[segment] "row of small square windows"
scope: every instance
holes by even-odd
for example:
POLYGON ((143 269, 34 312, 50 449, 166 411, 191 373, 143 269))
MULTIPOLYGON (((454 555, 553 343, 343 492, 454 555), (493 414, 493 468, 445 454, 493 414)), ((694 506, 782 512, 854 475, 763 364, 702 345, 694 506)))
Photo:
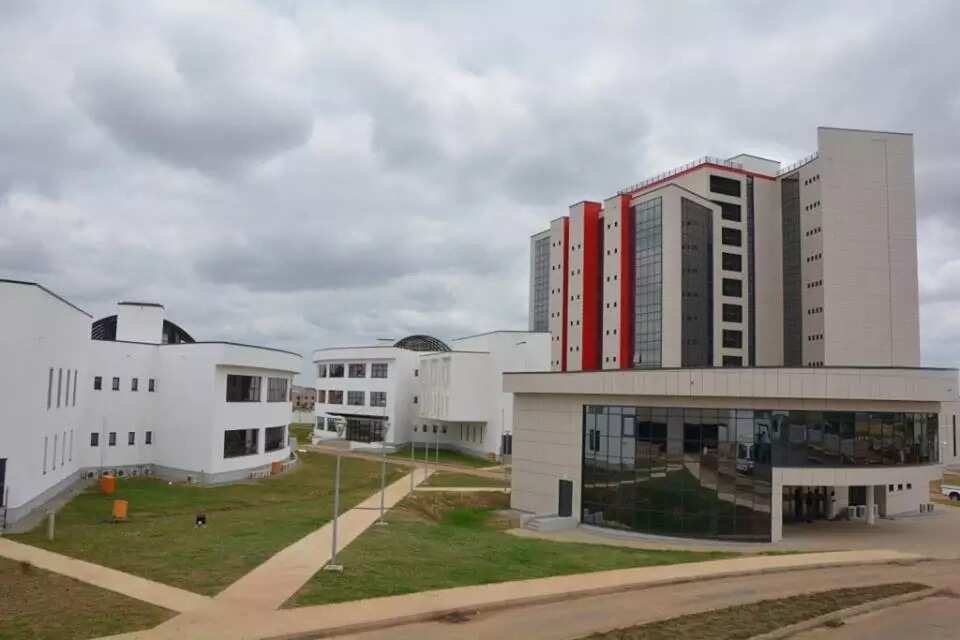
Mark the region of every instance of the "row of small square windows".
POLYGON ((823 307, 815 307, 817 308, 812 308, 807 311, 807 314, 810 315, 818 314, 823 312, 823 307))
POLYGON ((822 341, 824 336, 822 335, 824 334, 814 334, 807 337, 808 341, 822 341))
POLYGON ((609 224, 607 224, 607 228, 609 231, 609 229, 618 227, 618 221, 614 221, 613 223, 609 224))
POLYGON ((817 208, 821 207, 821 200, 820 202, 819 200, 804 207, 807 212, 817 208))
POLYGON ((818 253, 813 255, 806 258, 806 262, 808 263, 822 259, 822 253, 818 253))
POLYGON ((805 233, 805 236, 810 236, 821 233, 822 232, 822 228, 821 227, 817 227, 810 230, 805 233))
POLYGON ((825 364, 821 361, 812 361, 807 363, 808 368, 809 367, 823 367, 824 365, 825 364))
POLYGON ((612 275, 614 276, 606 276, 606 281, 609 282, 611 281, 611 277, 613 281, 617 281, 618 280, 618 276, 616 275, 612 275))
POLYGON ((617 329, 612 329, 614 330, 607 330, 605 331, 605 335, 617 335, 617 329))
POLYGON ((614 356, 610 357, 605 357, 604 360, 605 362, 609 362, 616 363, 617 361, 617 356, 614 356))
POLYGON ((811 184, 820 180, 820 177, 818 173, 810 178, 806 179, 804 182, 805 186, 811 184))
POLYGON ((605 308, 616 308, 618 305, 619 304, 615 301, 611 303, 605 303, 605 308))
POLYGON ((806 284, 806 288, 811 289, 809 288, 814 288, 819 287, 823 285, 823 281, 821 280, 817 280, 806 284))

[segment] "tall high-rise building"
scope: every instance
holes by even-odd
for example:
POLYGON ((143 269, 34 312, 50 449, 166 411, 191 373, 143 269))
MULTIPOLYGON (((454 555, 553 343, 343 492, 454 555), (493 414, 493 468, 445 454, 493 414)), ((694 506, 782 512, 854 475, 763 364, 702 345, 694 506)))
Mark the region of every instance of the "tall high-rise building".
POLYGON ((787 167, 774 160, 744 154, 725 159, 705 157, 630 186, 601 202, 585 201, 570 206, 569 215, 551 221, 550 228, 531 237, 530 329, 551 331, 551 369, 559 371, 676 367, 803 366, 919 366, 917 247, 912 135, 906 134, 820 127, 816 153, 787 167))

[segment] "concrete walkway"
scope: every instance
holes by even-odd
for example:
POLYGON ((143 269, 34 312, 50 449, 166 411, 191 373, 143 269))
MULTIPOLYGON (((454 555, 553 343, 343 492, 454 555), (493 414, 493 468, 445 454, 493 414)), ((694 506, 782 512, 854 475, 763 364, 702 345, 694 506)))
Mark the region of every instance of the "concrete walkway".
POLYGON ((680 583, 692 583, 731 577, 831 567, 849 567, 896 562, 912 563, 922 559, 917 555, 883 551, 861 551, 832 553, 750 557, 673 565, 628 569, 472 586, 341 603, 275 611, 256 610, 250 607, 215 608, 182 615, 150 631, 117 636, 124 639, 179 640, 185 637, 245 639, 262 639, 352 633, 435 619, 456 611, 489 611, 573 600, 585 597, 680 583))
POLYGON ((194 611, 209 606, 213 600, 207 597, 120 571, 73 558, 36 547, 15 542, 6 538, 0 537, 0 556, 16 561, 27 562, 39 568, 60 574, 180 613, 194 611))
MULTIPOLYGON (((340 636, 344 640, 501 640, 505 638, 522 638, 526 640, 568 640, 584 638, 596 633, 760 601, 840 588, 851 588, 905 581, 913 581, 939 588, 960 587, 960 565, 955 561, 918 563, 912 566, 882 565, 794 571, 699 581, 627 591, 544 604, 509 608, 473 615, 469 611, 465 622, 457 623, 435 620, 340 636)), ((960 614, 956 599, 931 598, 879 612, 892 623, 887 631, 880 631, 876 625, 862 625, 877 635, 846 634, 844 630, 858 627, 850 621, 844 628, 823 630, 823 635, 810 635, 808 640, 887 640, 956 638, 955 630, 960 614), (954 622, 948 635, 936 635, 932 627, 952 618, 954 622), (913 612, 931 616, 923 618, 913 612)))
MULTIPOLYGON (((333 523, 330 522, 279 552, 225 589, 214 598, 217 602, 239 607, 262 610, 277 609, 331 559, 333 523)), ((338 550, 342 550, 379 519, 380 491, 341 515, 338 524, 338 550)), ((388 511, 410 493, 411 479, 409 474, 386 487, 383 507, 388 511)), ((416 470, 414 479, 425 480, 422 470, 416 470)))

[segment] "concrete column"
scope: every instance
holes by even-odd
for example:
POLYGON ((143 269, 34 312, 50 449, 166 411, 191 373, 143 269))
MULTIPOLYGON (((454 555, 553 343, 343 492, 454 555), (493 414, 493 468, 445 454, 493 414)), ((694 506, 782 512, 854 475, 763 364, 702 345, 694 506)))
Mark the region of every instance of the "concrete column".
POLYGON ((866 488, 866 521, 868 525, 874 525, 875 523, 874 509, 875 501, 875 495, 874 486, 868 485, 866 488))
POLYGON ((783 534, 783 489, 780 483, 775 481, 772 485, 771 504, 771 542, 778 542, 782 540, 783 534))

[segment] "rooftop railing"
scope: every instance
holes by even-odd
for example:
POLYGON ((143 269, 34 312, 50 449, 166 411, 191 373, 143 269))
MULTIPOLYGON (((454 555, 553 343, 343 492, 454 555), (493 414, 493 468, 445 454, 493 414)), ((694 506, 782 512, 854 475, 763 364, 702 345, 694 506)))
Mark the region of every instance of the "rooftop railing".
POLYGON ((778 173, 778 177, 785 175, 818 158, 820 153, 815 152, 787 166, 778 173))
POLYGON ((706 163, 717 165, 734 169, 743 169, 742 164, 719 158, 710 156, 704 156, 695 160, 643 180, 618 191, 618 195, 632 193, 652 184, 682 173, 689 170, 706 163))

